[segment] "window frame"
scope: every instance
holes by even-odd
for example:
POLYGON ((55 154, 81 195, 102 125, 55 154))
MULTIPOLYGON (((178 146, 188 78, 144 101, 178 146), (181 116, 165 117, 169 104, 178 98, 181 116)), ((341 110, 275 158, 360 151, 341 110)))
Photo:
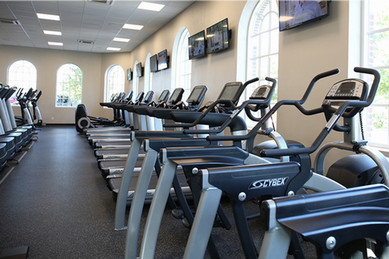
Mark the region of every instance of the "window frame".
MULTIPOLYGON (((381 66, 375 66, 370 63, 369 55, 371 47, 369 44, 369 36, 374 34, 385 33, 385 32, 389 34, 389 25, 383 28, 369 30, 368 28, 370 21, 369 4, 372 4, 371 1, 361 1, 361 47, 360 51, 361 61, 361 66, 370 67, 380 70, 383 69, 389 71, 389 64, 381 66)), ((363 113, 364 133, 365 137, 368 141, 369 146, 372 146, 384 150, 389 150, 389 137, 384 144, 383 142, 384 140, 380 137, 378 141, 371 138, 375 135, 373 127, 374 121, 373 116, 378 114, 376 108, 381 108, 386 109, 386 114, 384 111, 384 119, 386 127, 386 132, 384 132, 384 135, 388 136, 389 132, 389 121, 388 117, 389 111, 389 100, 385 103, 379 103, 376 95, 375 101, 368 107, 364 109, 363 113)), ((364 79, 369 82, 369 78, 362 78, 364 79)), ((381 75, 381 84, 383 78, 381 75)), ((387 53, 389 56, 389 51, 387 53)), ((377 95, 379 94, 377 91, 377 95)))
POLYGON ((175 38, 172 55, 172 70, 171 77, 172 75, 171 93, 176 88, 182 87, 185 91, 182 100, 186 100, 189 95, 191 90, 193 87, 191 82, 192 78, 191 79, 192 69, 192 62, 189 58, 188 47, 188 40, 187 40, 190 35, 189 30, 185 27, 181 27, 177 33, 175 38), (180 79, 183 76, 187 76, 190 78, 186 80, 184 85, 179 85, 180 79), (187 52, 186 58, 183 58, 183 52, 187 52), (185 69, 181 68, 185 67, 185 69), (181 64, 186 63, 183 65, 181 64), (184 73, 181 72, 184 71, 184 73))
POLYGON ((59 95, 58 90, 59 84, 64 83, 59 81, 59 74, 61 70, 62 69, 66 66, 69 65, 77 67, 80 71, 81 72, 80 89, 81 96, 80 99, 80 103, 82 103, 82 98, 83 80, 83 72, 81 68, 77 65, 73 63, 64 63, 66 64, 62 64, 57 70, 56 77, 56 86, 55 103, 55 107, 58 108, 76 108, 79 103, 69 106, 59 106, 58 104, 58 100, 57 96, 59 95))
MULTIPOLYGON (((125 74, 124 70, 120 65, 116 64, 111 64, 107 69, 105 73, 105 77, 104 96, 104 102, 110 102, 110 101, 112 94, 120 92, 123 92, 125 88, 125 74), (121 75, 122 77, 121 82, 122 80, 122 85, 120 88, 122 89, 117 89, 116 92, 112 92, 111 94, 108 88, 109 88, 110 79, 109 77, 114 68, 115 70, 116 68, 120 68, 122 73, 121 75)), ((119 81, 121 80, 119 79, 113 79, 119 81)))
MULTIPOLYGON (((18 59, 13 62, 8 66, 7 71, 7 77, 6 75, 7 81, 7 85, 10 85, 11 87, 15 86, 18 88, 23 88, 25 92, 26 91, 27 91, 31 88, 34 90, 38 89, 37 88, 37 69, 35 65, 31 62, 27 60, 23 59, 18 59), (24 62, 23 66, 25 66, 25 64, 29 64, 30 68, 34 69, 33 70, 28 72, 29 76, 28 80, 23 79, 23 80, 13 80, 14 75, 11 75, 13 69, 17 64, 19 62, 24 62), (28 81, 27 85, 24 85, 25 81, 28 81), (24 82, 21 84, 18 82, 22 81, 24 82), (32 72, 34 75, 30 76, 32 72), (12 79, 12 81, 9 80, 12 79)), ((13 95, 10 99, 12 105, 18 105, 18 102, 15 95, 13 95)), ((19 71, 19 75, 15 77, 19 77, 21 73, 19 71)), ((26 74, 25 70, 24 72, 23 70, 23 74, 26 74)))

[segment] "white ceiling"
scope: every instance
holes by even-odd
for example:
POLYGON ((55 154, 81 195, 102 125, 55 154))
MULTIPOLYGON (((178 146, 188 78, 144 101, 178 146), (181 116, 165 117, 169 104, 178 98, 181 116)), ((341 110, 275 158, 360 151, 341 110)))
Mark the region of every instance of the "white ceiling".
POLYGON ((15 19, 19 21, 19 24, 9 24, 0 22, 0 45, 10 45, 43 48, 58 49, 101 53, 106 52, 113 52, 105 50, 109 47, 121 48, 120 52, 127 52, 133 49, 194 2, 195 1, 158 1, 148 0, 148 2, 158 3, 166 5, 160 12, 156 12, 138 9, 137 8, 141 1, 123 0, 113 0, 112 4, 93 2, 89 0, 62 0, 38 1, 34 0, 26 1, 0 1, 0 18, 15 19), (42 20, 38 19, 36 13, 44 13, 58 15, 60 16, 60 21, 56 21, 42 20), (139 24, 144 25, 143 29, 139 31, 125 29, 121 29, 125 23, 139 24), (42 30, 62 31, 62 36, 45 35, 42 30), (114 42, 113 37, 130 38, 128 43, 114 42), (49 46, 48 41, 63 42, 63 46, 49 46), (79 40, 93 41, 94 44, 78 43, 79 40))

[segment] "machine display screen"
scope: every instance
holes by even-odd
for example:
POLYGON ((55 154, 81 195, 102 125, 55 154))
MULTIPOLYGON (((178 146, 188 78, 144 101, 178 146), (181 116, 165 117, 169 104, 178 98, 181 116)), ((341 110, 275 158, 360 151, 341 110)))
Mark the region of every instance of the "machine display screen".
POLYGON ((265 96, 264 96, 266 92, 267 88, 268 87, 262 87, 258 88, 253 94, 252 97, 255 98, 265 98, 265 96))
POLYGON ((219 100, 233 100, 234 96, 235 96, 238 89, 239 89, 240 85, 227 85, 224 89, 219 98, 219 100))
POLYGON ((342 83, 339 87, 336 92, 336 94, 347 94, 352 95, 355 88, 355 83, 353 82, 345 82, 347 83, 342 83))
POLYGON ((196 88, 192 91, 191 95, 188 98, 188 102, 197 102, 200 97, 202 92, 203 92, 203 88, 196 88))
POLYGON ((175 101, 177 101, 177 99, 180 95, 181 89, 176 89, 175 91, 174 89, 174 93, 173 91, 171 98, 170 96, 170 100, 175 101))
POLYGON ((161 94, 158 100, 161 101, 165 100, 166 98, 169 93, 169 91, 168 90, 164 90, 161 94))

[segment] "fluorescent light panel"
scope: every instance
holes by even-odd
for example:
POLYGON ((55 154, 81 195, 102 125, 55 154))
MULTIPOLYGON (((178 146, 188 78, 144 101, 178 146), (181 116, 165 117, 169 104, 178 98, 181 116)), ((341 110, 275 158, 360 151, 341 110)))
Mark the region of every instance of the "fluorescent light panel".
POLYGON ((61 42, 48 42, 48 45, 55 46, 63 46, 63 43, 61 42))
POLYGON ((60 19, 59 15, 45 14, 41 13, 37 13, 37 17, 40 19, 49 20, 59 21, 60 19))
POLYGON ((122 48, 108 47, 107 46, 107 50, 112 51, 120 51, 121 49, 122 48))
POLYGON ((128 42, 131 40, 127 38, 122 38, 116 37, 112 40, 114 41, 121 42, 128 42))
POLYGON ((47 30, 43 30, 44 34, 49 35, 55 35, 60 36, 63 34, 59 31, 55 31, 47 30))
POLYGON ((129 24, 124 24, 123 29, 139 30, 140 30, 144 27, 143 25, 129 24))
POLYGON ((158 4, 149 2, 141 2, 139 6, 136 8, 146 10, 159 12, 161 10, 166 6, 162 4, 158 4))

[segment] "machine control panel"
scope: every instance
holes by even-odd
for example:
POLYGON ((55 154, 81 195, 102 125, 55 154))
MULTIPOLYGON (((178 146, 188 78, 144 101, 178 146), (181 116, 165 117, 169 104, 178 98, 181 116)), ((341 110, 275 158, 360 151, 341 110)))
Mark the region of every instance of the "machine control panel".
POLYGON ((367 96, 367 86, 366 82, 363 81, 358 79, 348 79, 335 83, 327 94, 325 99, 333 99, 354 100, 365 100, 367 96))
POLYGON ((271 87, 266 85, 262 85, 262 86, 257 87, 254 91, 250 97, 250 99, 261 99, 266 100, 268 97, 271 90, 271 87))

